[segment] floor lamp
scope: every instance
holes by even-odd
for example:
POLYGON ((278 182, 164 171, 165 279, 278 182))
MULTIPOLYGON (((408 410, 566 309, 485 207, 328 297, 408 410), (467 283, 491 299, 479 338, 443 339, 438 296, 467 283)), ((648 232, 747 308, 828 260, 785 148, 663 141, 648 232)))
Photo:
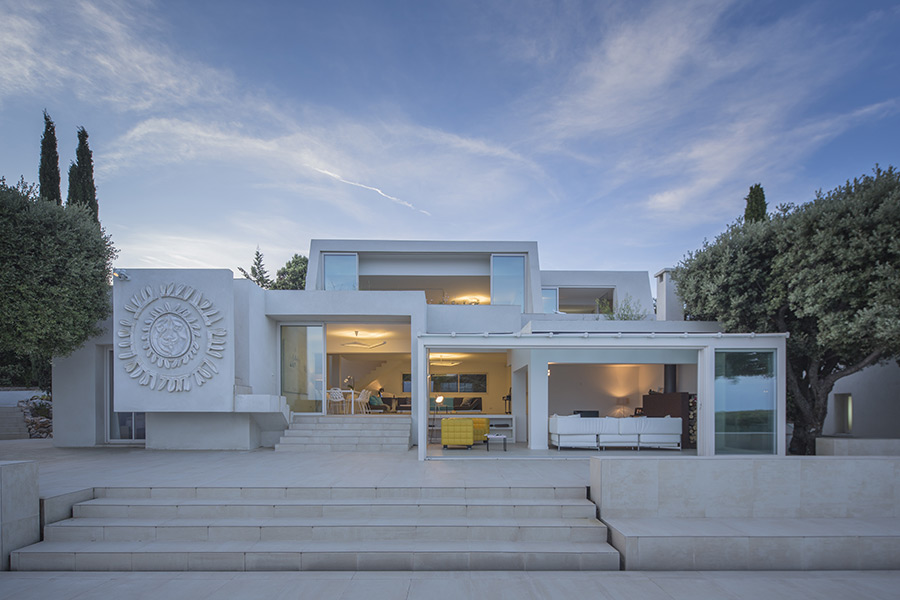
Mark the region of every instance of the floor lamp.
MULTIPOLYGON (((438 409, 443 402, 444 398, 443 396, 439 396, 434 400, 435 404, 432 413, 432 421, 431 430, 436 430, 436 425, 437 415, 438 409)), ((431 432, 429 432, 429 442, 431 442, 431 432)))

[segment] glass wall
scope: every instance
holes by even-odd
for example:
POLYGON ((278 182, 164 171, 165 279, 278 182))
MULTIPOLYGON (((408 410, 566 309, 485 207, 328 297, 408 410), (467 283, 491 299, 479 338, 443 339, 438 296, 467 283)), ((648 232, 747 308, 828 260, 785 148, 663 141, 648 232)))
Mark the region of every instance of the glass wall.
POLYGON ((558 288, 543 288, 542 291, 543 313, 548 314, 555 314, 558 310, 558 288))
POLYGON ((323 275, 324 289, 335 291, 353 291, 358 289, 358 266, 356 254, 324 254, 324 270, 323 275))
POLYGON ((290 409, 295 412, 312 413, 321 413, 324 394, 324 328, 320 326, 291 326, 281 326, 281 395, 285 396, 290 409))
POLYGON ((770 351, 717 351, 715 357, 715 454, 776 454, 776 400, 775 353, 770 351))
POLYGON ((504 305, 518 305, 524 312, 525 296, 525 257, 521 255, 492 255, 491 293, 491 304, 504 305))

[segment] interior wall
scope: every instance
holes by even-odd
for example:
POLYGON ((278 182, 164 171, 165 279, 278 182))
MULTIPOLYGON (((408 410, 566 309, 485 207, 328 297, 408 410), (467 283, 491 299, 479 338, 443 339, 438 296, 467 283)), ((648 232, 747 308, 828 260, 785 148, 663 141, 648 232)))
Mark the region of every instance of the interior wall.
POLYGON ((510 375, 510 369, 507 365, 506 353, 485 353, 483 354, 475 354, 470 358, 461 359, 460 364, 450 367, 430 366, 430 373, 435 374, 469 373, 474 374, 487 373, 487 393, 469 393, 445 394, 456 397, 482 397, 482 412, 489 414, 504 414, 504 406, 503 397, 510 393, 511 384, 510 375))
MULTIPOLYGON (((549 383, 549 414, 568 415, 577 410, 598 410, 601 416, 615 416, 619 414, 633 414, 634 408, 642 406, 642 398, 650 389, 661 391, 664 384, 664 366, 660 364, 609 365, 603 364, 551 364, 549 383), (620 398, 627 398, 628 402, 623 410, 618 409, 620 398)), ((677 390, 696 393, 696 365, 679 365, 677 390)))
POLYGON ((677 364, 676 376, 677 380, 675 389, 679 392, 684 392, 694 394, 698 394, 698 387, 697 364, 677 364))

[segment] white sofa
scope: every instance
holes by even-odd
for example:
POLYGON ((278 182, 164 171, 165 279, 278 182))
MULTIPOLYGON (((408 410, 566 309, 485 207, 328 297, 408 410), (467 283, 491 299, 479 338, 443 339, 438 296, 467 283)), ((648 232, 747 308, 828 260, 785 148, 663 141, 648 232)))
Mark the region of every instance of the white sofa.
POLYGON ((682 419, 670 417, 640 417, 618 418, 611 417, 591 418, 584 418, 577 415, 565 416, 553 415, 549 421, 550 444, 557 447, 592 448, 620 447, 649 448, 666 448, 681 449, 682 419))

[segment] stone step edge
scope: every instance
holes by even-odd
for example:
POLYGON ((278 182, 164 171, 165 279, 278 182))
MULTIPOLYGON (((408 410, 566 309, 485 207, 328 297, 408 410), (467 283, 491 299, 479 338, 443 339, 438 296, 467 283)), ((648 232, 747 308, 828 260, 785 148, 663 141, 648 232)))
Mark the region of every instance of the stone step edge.
POLYGON ((239 507, 278 506, 325 507, 393 506, 414 507, 419 506, 442 507, 456 507, 460 506, 475 507, 575 507, 595 506, 590 500, 569 498, 465 498, 443 497, 431 498, 375 497, 319 499, 315 498, 165 498, 97 498, 75 504, 73 508, 85 506, 96 507, 210 507, 235 506, 239 507))
POLYGON ((323 494, 327 491, 329 496, 309 499, 331 499, 337 493, 339 499, 360 498, 404 498, 409 500, 417 498, 434 499, 482 499, 495 494, 504 494, 492 499, 512 499, 555 500, 560 499, 587 500, 586 486, 418 486, 317 486, 313 487, 277 486, 266 487, 258 486, 228 486, 214 487, 168 486, 122 487, 96 486, 92 490, 95 499, 158 499, 163 500, 186 499, 209 500, 233 500, 242 499, 245 492, 253 500, 274 500, 287 499, 288 493, 323 494), (523 494, 539 494, 546 497, 523 497, 512 495, 513 491, 523 494), (196 496, 200 491, 218 496, 214 498, 196 496), (108 495, 110 491, 114 491, 114 495, 108 495), (417 491, 419 495, 409 495, 417 491), (422 491, 428 491, 424 497, 422 491))
POLYGON ((225 554, 237 552, 327 552, 337 553, 352 552, 407 552, 439 554, 450 552, 580 553, 619 553, 609 543, 601 541, 578 542, 450 540, 444 541, 424 540, 354 540, 346 542, 338 541, 304 540, 300 541, 213 541, 201 542, 187 541, 63 542, 44 541, 12 551, 19 554, 98 553, 210 553, 225 554))
POLYGON ((604 523, 592 517, 458 517, 410 516, 373 520, 369 518, 327 517, 284 517, 262 518, 241 517, 226 518, 210 517, 206 518, 196 517, 175 518, 165 517, 76 517, 46 525, 45 530, 51 528, 96 527, 254 527, 261 528, 278 527, 313 527, 317 528, 338 527, 430 527, 448 528, 461 527, 496 528, 582 528, 602 530, 609 529, 604 523))

